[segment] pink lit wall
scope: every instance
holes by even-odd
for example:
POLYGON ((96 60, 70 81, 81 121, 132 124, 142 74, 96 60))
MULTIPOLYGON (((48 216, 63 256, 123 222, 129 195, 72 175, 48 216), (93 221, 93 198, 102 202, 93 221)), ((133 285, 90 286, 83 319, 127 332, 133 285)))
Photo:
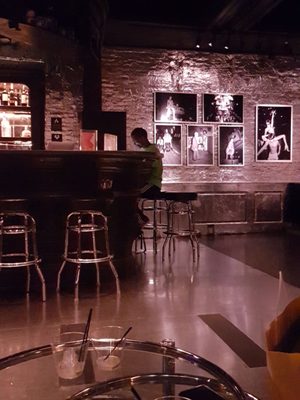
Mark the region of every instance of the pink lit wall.
POLYGON ((299 133, 300 123, 300 61, 292 57, 274 57, 251 55, 230 55, 201 53, 197 51, 175 51, 155 49, 104 48, 102 56, 102 103, 103 111, 127 111, 127 121, 128 149, 134 149, 129 137, 132 129, 138 125, 146 128, 152 141, 154 129, 154 92, 173 92, 196 93, 198 97, 198 123, 202 124, 202 93, 220 93, 224 92, 243 95, 244 101, 244 166, 218 166, 217 150, 218 148, 217 125, 214 130, 214 166, 187 166, 186 149, 186 131, 187 125, 183 123, 183 165, 175 167, 164 167, 164 184, 171 184, 179 182, 187 188, 204 183, 230 183, 234 184, 245 183, 253 184, 272 183, 300 182, 300 137, 299 133), (280 104, 293 106, 292 162, 255 162, 255 108, 257 104, 280 104))

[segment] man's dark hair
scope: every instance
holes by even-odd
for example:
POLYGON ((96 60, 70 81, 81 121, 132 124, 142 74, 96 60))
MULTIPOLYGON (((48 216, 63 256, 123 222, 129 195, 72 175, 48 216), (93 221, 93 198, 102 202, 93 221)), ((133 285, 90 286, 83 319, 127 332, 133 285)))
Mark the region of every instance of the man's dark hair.
POLYGON ((147 138, 147 131, 143 128, 139 127, 132 130, 134 131, 131 132, 131 136, 134 137, 142 137, 147 138))

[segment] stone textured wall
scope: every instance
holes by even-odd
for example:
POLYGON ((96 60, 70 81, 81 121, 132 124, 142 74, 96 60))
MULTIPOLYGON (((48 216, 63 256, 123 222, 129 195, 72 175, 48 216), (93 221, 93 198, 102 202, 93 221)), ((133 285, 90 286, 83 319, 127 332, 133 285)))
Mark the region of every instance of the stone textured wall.
MULTIPOLYGON (((179 167, 164 167, 164 185, 179 183, 187 188, 193 187, 196 191, 198 183, 255 182, 261 183, 300 182, 300 137, 298 133, 300 126, 300 61, 290 57, 274 57, 251 55, 231 55, 202 53, 195 51, 179 51, 155 49, 104 48, 102 59, 102 99, 103 111, 127 111, 127 136, 135 126, 142 126, 148 130, 150 139, 153 138, 154 125, 153 92, 181 92, 198 94, 198 123, 202 123, 202 93, 211 93, 226 92, 244 95, 244 166, 227 167, 219 167, 217 161, 217 125, 214 129, 214 165, 205 167, 186 166, 186 141, 183 139, 183 165, 179 167), (293 127, 292 162, 255 162, 255 108, 257 104, 293 105, 293 127)), ((128 138, 128 149, 133 149, 132 141, 128 138)), ((186 138, 186 125, 183 125, 183 134, 186 138)))
POLYGON ((45 145, 50 142, 52 133, 62 133, 63 142, 70 142, 75 143, 75 148, 79 149, 79 136, 81 124, 80 117, 82 109, 82 69, 79 65, 73 66, 60 64, 58 69, 47 73, 46 76, 45 99, 45 145), (51 117, 58 117, 62 118, 62 132, 51 132, 51 117))

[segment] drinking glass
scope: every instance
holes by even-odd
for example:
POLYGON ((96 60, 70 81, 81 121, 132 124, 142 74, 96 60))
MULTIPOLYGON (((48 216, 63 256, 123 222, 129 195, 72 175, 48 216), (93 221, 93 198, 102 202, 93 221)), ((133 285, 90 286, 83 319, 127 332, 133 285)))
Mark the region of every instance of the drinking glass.
POLYGON ((60 378, 65 379, 74 379, 82 375, 84 369, 89 345, 89 341, 84 341, 84 333, 80 332, 64 332, 66 333, 61 333, 54 337, 51 344, 53 356, 57 373, 60 378))
POLYGON ((119 367, 121 363, 123 352, 124 346, 126 339, 121 340, 122 336, 125 331, 123 327, 119 326, 105 326, 100 328, 94 329, 91 334, 93 348, 96 354, 96 363, 97 367, 103 370, 113 370, 119 367))

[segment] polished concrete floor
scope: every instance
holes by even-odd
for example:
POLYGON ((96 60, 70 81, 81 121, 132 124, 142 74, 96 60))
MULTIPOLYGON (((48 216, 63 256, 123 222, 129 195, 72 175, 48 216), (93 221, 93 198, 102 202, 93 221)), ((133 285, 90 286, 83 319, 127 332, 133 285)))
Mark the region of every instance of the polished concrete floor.
POLYGON ((0 357, 32 347, 49 343, 53 332, 62 324, 80 323, 85 321, 90 308, 93 308, 93 326, 112 324, 133 327, 129 338, 153 341, 160 341, 164 338, 174 339, 177 347, 196 353, 216 364, 230 374, 245 390, 263 400, 275 400, 267 370, 262 359, 255 361, 252 352, 264 348, 264 332, 267 325, 287 302, 300 294, 300 289, 290 283, 283 282, 279 297, 278 270, 284 268, 283 253, 300 240, 297 234, 267 234, 225 235, 201 239, 200 256, 197 262, 193 262, 190 243, 184 239, 176 239, 176 250, 173 256, 162 262, 161 241, 157 255, 150 251, 151 245, 147 240, 148 252, 134 255, 141 273, 121 281, 121 297, 116 296, 113 279, 109 282, 104 282, 99 293, 92 287, 81 287, 80 292, 80 301, 74 302, 72 291, 67 290, 58 295, 53 291, 48 291, 47 303, 42 304, 38 291, 26 298, 22 293, 11 294, 4 291, 0 293, 0 357), (233 335, 223 336, 222 325, 231 324, 233 335))

